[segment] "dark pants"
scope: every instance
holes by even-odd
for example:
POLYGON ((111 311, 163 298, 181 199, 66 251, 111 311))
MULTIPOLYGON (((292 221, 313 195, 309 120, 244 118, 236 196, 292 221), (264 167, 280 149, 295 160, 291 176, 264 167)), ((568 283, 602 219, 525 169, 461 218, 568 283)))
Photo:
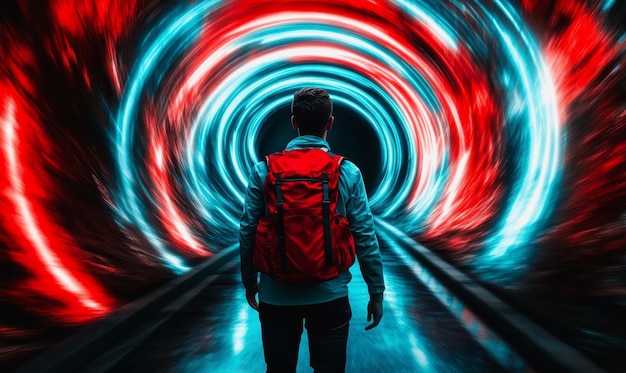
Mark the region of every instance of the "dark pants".
POLYGON ((298 306, 277 306, 264 303, 260 303, 259 310, 265 359, 268 373, 280 372, 281 373, 296 372, 299 347, 304 324, 308 332, 310 359, 310 365, 317 372, 345 372, 346 354, 349 324, 352 315, 348 297, 344 297, 326 303, 298 306))

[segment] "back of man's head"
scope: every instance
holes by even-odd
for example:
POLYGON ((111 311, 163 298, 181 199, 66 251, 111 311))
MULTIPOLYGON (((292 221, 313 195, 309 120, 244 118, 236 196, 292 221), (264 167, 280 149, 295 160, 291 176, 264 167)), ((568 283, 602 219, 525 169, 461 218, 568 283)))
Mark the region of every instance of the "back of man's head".
POLYGON ((292 113, 300 131, 300 134, 310 134, 319 135, 323 133, 326 128, 333 111, 333 106, 329 95, 324 89, 318 88, 304 88, 295 92, 291 108, 292 113))

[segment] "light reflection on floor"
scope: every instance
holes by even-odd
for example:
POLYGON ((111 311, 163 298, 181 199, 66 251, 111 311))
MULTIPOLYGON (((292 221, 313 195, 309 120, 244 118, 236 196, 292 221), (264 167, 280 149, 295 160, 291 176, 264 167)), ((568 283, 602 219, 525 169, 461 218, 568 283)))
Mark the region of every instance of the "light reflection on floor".
MULTIPOLYGON (((409 256, 405 250, 396 245, 390 245, 389 247, 406 266, 431 292, 440 301, 447 307, 461 324, 485 349, 495 360, 509 371, 527 371, 529 368, 524 360, 513 350, 478 317, 472 310, 468 308, 453 294, 449 291, 431 275, 431 273, 409 256)), ((381 235, 386 239, 391 241, 393 238, 384 234, 381 235)), ((398 233, 398 230, 392 230, 391 233, 398 233)))
MULTIPOLYGON (((387 289, 385 295, 385 307, 383 320, 377 328, 365 332, 366 320, 367 291, 357 266, 352 269, 354 277, 350 287, 350 300, 353 312, 349 339, 347 372, 472 372, 523 371, 519 366, 501 366, 481 345, 457 317, 458 310, 451 311, 430 288, 416 281, 415 273, 384 241, 382 247, 385 264, 387 289)), ((246 305, 237 267, 228 271, 178 313, 165 323, 146 341, 113 367, 111 371, 183 372, 264 372, 265 368, 262 351, 258 314, 246 305)), ((310 372, 306 332, 301 343, 298 372, 310 372)))

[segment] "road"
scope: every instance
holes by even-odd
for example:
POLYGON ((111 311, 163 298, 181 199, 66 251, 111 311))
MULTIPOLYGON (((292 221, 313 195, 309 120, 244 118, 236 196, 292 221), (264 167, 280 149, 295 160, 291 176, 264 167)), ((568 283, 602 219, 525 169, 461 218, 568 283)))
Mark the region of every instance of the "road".
MULTIPOLYGON (((384 318, 377 328, 365 332, 368 295, 357 264, 351 270, 354 276, 349 289, 353 315, 349 334, 347 372, 467 372, 530 371, 528 365, 468 309, 422 268, 403 254, 403 250, 394 238, 383 234, 380 238, 384 262, 386 284, 384 318)), ((143 323, 125 341, 106 351, 86 367, 85 371, 118 372, 122 371, 153 372, 262 372, 266 369, 263 358, 258 314, 246 304, 240 280, 236 259, 190 293, 182 297, 186 299, 166 308, 143 323)), ((306 331, 301 342, 298 372, 310 372, 306 331)))

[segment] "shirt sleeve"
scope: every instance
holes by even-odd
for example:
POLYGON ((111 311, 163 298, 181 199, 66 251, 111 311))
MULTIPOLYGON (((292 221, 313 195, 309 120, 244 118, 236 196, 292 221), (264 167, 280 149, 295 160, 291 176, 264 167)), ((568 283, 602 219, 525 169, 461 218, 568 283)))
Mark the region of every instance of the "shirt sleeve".
POLYGON ((267 169, 264 162, 259 162, 254 167, 250 175, 247 188, 243 211, 240 221, 240 257, 242 281, 246 289, 250 289, 257 284, 258 271, 254 268, 252 259, 255 242, 256 227, 259 220, 264 213, 263 185, 267 169))
POLYGON ((346 213, 355 242, 357 256, 361 272, 368 287, 371 301, 382 301, 385 287, 384 283, 382 259, 373 219, 369 204, 365 187, 361 173, 356 166, 352 165, 352 169, 349 173, 352 180, 351 191, 346 203, 346 213))

